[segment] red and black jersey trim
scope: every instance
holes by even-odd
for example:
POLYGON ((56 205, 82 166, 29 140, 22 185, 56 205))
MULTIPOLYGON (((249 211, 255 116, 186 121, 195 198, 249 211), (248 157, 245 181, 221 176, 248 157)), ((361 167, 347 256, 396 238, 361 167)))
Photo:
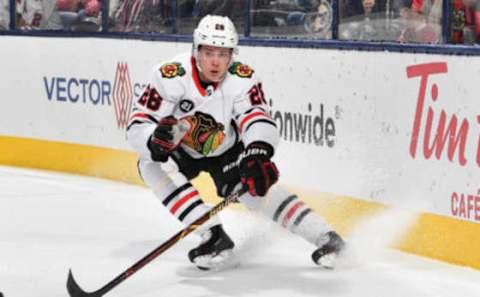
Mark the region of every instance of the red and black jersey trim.
POLYGON ((287 206, 289 203, 296 199, 298 199, 298 196, 294 195, 290 195, 292 196, 287 197, 279 206, 275 212, 274 215, 273 219, 274 221, 278 221, 279 217, 282 212, 287 206))
POLYGON ((152 123, 157 124, 158 122, 158 120, 150 114, 140 112, 138 113, 133 113, 130 118, 129 123, 126 129, 128 131, 131 127, 135 125, 146 124, 150 124, 152 123))
POLYGON ((148 120, 154 123, 158 123, 158 120, 154 117, 151 115, 147 113, 139 112, 140 113, 135 113, 129 118, 132 120, 148 120))
POLYGON ((254 111, 255 110, 259 110, 265 112, 263 113, 267 113, 267 110, 262 107, 258 106, 251 108, 244 112, 244 114, 248 114, 254 111))
POLYGON ((188 182, 176 189, 162 201, 165 207, 175 216, 182 222, 194 209, 204 204, 200 197, 199 192, 188 182))
POLYGON ((264 119, 257 119, 259 120, 255 120, 249 123, 245 129, 244 132, 248 131, 251 126, 256 123, 264 123, 274 126, 275 128, 277 127, 276 123, 270 120, 264 119))
POLYGON ((265 109, 264 109, 260 107, 255 107, 248 110, 236 119, 240 119, 239 128, 239 133, 243 133, 254 124, 257 123, 265 123, 273 126, 276 127, 276 123, 275 122, 268 114, 265 109))
POLYGON ((179 194, 187 189, 191 187, 193 187, 191 183, 187 183, 178 188, 163 200, 162 202, 166 207, 170 202, 170 201, 176 197, 179 194))
POLYGON ((294 226, 298 226, 304 218, 305 216, 311 212, 312 212, 312 209, 308 208, 306 209, 304 209, 298 216, 295 220, 293 224, 294 226))
POLYGON ((197 200, 197 201, 193 203, 184 210, 178 217, 179 220, 182 221, 183 221, 186 216, 195 208, 200 205, 204 204, 202 200, 197 200))
POLYGON ((284 200, 279 206, 275 212, 273 217, 274 221, 279 222, 286 228, 293 218, 293 227, 298 226, 303 220, 312 210, 306 206, 304 202, 298 199, 297 195, 291 195, 284 200))
POLYGON ((303 201, 298 200, 289 208, 282 221, 282 226, 286 227, 290 221, 296 214, 300 208, 301 208, 305 205, 303 201))

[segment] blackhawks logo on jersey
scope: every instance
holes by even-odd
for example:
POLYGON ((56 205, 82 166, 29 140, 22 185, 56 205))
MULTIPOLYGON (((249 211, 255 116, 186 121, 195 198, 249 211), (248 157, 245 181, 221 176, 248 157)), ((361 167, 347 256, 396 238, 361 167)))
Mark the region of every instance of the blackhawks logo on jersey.
POLYGON ((230 73, 238 76, 242 78, 251 78, 254 72, 254 70, 247 65, 239 62, 235 62, 230 66, 229 71, 230 73))
POLYGON ((224 127, 222 123, 217 123, 211 115, 200 112, 196 112, 193 116, 188 116, 183 118, 189 122, 190 126, 189 130, 183 139, 183 143, 190 147, 201 154, 206 156, 210 153, 215 151, 223 142, 225 135, 223 131, 224 127))
POLYGON ((160 69, 163 78, 173 78, 177 76, 182 76, 185 74, 185 70, 181 64, 182 63, 175 62, 173 63, 168 63, 163 65, 160 69))

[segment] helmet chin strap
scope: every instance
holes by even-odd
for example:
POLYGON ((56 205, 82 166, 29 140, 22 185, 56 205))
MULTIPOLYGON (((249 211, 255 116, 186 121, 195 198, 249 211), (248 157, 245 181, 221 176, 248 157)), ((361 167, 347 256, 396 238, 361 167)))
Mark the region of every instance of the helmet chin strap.
POLYGON ((198 47, 200 46, 195 47, 195 45, 192 45, 192 54, 195 59, 195 62, 197 69, 199 73, 203 71, 202 70, 200 66, 199 60, 199 56, 198 47))

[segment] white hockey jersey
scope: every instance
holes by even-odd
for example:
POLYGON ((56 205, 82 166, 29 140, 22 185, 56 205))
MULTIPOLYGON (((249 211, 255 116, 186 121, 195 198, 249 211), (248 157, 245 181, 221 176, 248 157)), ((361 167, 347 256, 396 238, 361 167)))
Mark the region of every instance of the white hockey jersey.
POLYGON ((200 82, 195 60, 190 53, 176 57, 167 62, 156 65, 151 74, 148 85, 143 94, 133 105, 127 129, 127 138, 130 145, 139 153, 141 158, 151 160, 150 152, 146 144, 160 119, 172 115, 178 119, 188 120, 190 128, 180 145, 189 155, 196 159, 206 157, 218 156, 225 152, 240 140, 247 146, 252 142, 259 141, 267 142, 275 148, 279 141, 279 134, 275 123, 269 115, 269 107, 266 102, 262 88, 262 83, 257 77, 255 71, 248 66, 239 62, 234 62, 229 68, 223 81, 209 86, 205 90, 200 82))

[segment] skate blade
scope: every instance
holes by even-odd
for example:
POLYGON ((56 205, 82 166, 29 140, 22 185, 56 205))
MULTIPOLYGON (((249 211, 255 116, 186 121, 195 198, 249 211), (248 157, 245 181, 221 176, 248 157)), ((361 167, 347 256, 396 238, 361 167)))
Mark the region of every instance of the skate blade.
POLYGON ((233 250, 226 250, 213 257, 209 255, 202 256, 195 258, 194 263, 200 270, 213 271, 218 271, 230 268, 238 267, 239 263, 234 260, 233 254, 233 250))
POLYGON ((325 255, 319 259, 317 265, 325 269, 334 269, 336 265, 337 261, 337 254, 335 253, 332 253, 325 255))

